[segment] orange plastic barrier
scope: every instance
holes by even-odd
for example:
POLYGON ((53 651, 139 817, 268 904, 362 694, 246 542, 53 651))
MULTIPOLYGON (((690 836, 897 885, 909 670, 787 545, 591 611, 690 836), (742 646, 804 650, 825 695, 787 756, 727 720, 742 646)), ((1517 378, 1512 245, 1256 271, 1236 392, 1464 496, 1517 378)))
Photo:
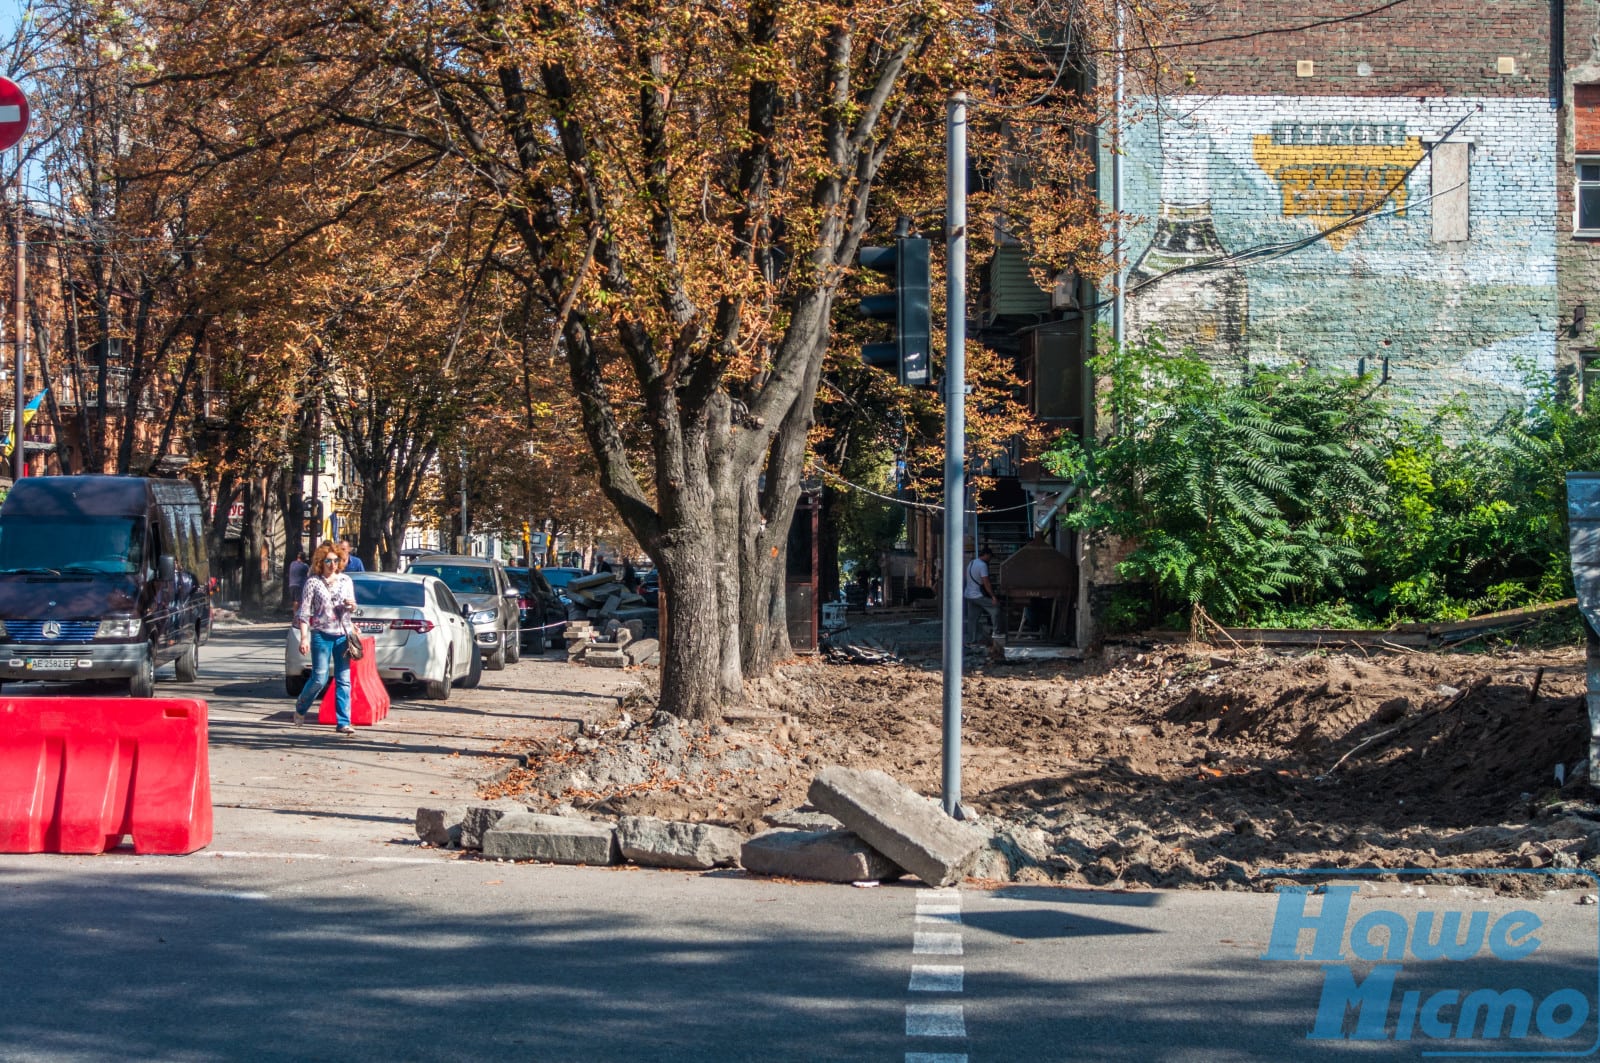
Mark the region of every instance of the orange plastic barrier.
POLYGON ((120 844, 123 835, 132 835, 135 853, 178 855, 200 850, 212 841, 213 815, 209 773, 207 704, 201 700, 109 698, 0 698, 0 853, 99 853, 120 844))
MULTIPOLYGON (((364 652, 361 659, 351 662, 351 696, 350 717, 352 725, 369 726, 385 718, 389 714, 390 698, 377 672, 375 658, 375 640, 370 637, 362 637, 364 652)), ((336 683, 330 679, 319 708, 318 723, 329 724, 336 722, 336 683)))

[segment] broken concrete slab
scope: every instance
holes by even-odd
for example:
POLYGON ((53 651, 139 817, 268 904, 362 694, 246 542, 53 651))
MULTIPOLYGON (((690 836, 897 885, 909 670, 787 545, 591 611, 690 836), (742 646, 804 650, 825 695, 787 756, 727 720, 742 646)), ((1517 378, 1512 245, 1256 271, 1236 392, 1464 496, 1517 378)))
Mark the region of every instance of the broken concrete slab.
POLYGON ((904 872, 895 863, 866 844, 861 838, 847 830, 811 831, 777 829, 755 836, 741 846, 740 860, 745 869, 752 873, 841 883, 899 878, 904 872))
POLYGON ((465 849, 481 849, 483 837, 504 815, 528 811, 526 804, 505 797, 490 803, 470 805, 466 810, 459 835, 459 845, 465 849))
POLYGON ((773 827, 812 831, 844 829, 843 824, 833 817, 813 810, 792 809, 764 814, 761 819, 773 827))
POLYGON ((609 865, 617 862, 616 829, 610 824, 584 819, 522 812, 504 815, 483 837, 483 853, 487 857, 515 860, 536 860, 562 864, 609 865))
POLYGON ((632 664, 643 664, 648 658, 656 655, 659 650, 659 642, 655 639, 639 639, 625 644, 622 651, 632 664))
POLYGON ((633 641, 634 635, 625 627, 619 626, 613 634, 613 644, 619 648, 625 647, 633 641))
POLYGON ((618 582, 616 574, 608 572, 600 572, 572 579, 567 585, 566 590, 572 590, 585 591, 614 584, 618 582))
POLYGON ((592 667, 626 668, 631 662, 622 650, 598 644, 590 645, 584 656, 585 663, 592 667))
POLYGON ((699 870, 737 866, 745 836, 737 830, 712 824, 666 821, 651 817, 624 816, 617 823, 618 844, 623 859, 644 866, 699 870))
POLYGON ((429 845, 440 848, 459 847, 462 829, 468 806, 463 804, 438 807, 418 807, 415 819, 415 830, 420 840, 429 845))
POLYGON ((909 789, 884 772, 830 766, 813 780, 807 795, 811 804, 836 818, 868 844, 931 886, 947 886, 967 876, 987 838, 986 832, 949 818, 938 804, 909 789))

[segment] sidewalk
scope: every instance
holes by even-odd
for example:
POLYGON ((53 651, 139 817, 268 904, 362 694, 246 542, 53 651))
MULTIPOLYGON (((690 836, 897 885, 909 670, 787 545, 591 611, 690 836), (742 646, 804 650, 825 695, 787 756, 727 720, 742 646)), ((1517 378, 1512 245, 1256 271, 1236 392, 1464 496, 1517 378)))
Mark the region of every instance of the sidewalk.
POLYGON ((475 799, 479 785, 506 772, 516 761, 497 752, 506 742, 575 732, 582 722, 601 722, 614 716, 620 698, 641 685, 638 674, 578 667, 556 659, 525 660, 500 672, 485 672, 479 690, 453 689, 446 703, 394 695, 389 718, 348 738, 336 738, 329 726, 292 726, 292 703, 282 694, 281 627, 220 630, 203 669, 210 707, 210 751, 215 830, 209 853, 254 852, 417 857, 414 817, 417 806, 475 799))

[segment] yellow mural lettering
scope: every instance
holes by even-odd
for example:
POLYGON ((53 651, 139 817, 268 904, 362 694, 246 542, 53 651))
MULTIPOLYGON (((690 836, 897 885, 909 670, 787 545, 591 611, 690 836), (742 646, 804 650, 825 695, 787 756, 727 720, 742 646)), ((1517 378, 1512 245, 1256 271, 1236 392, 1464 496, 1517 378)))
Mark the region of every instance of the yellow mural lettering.
MULTIPOLYGON (((1325 232, 1354 215, 1375 211, 1391 200, 1396 214, 1404 216, 1407 204, 1406 174, 1425 154, 1419 137, 1401 137, 1396 126, 1365 127, 1353 124, 1331 124, 1324 128, 1298 127, 1253 137, 1254 160, 1280 187, 1282 213, 1287 217, 1309 217, 1325 232)), ((1351 226, 1329 236, 1328 241, 1335 250, 1343 250, 1359 226, 1351 226)))

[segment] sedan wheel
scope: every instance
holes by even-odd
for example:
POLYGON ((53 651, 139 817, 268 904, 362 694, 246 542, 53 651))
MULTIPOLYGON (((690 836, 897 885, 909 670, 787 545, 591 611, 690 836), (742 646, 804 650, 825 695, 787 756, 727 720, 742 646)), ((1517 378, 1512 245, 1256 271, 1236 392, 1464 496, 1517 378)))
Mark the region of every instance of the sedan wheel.
POLYGON ((436 681, 431 679, 425 680, 425 697, 430 700, 443 701, 448 699, 451 685, 450 674, 453 668, 453 651, 446 660, 441 679, 436 681))
POLYGON ((469 648, 469 665, 467 673, 457 680, 456 684, 465 689, 473 689, 479 686, 483 669, 483 661, 481 655, 473 648, 469 648))

